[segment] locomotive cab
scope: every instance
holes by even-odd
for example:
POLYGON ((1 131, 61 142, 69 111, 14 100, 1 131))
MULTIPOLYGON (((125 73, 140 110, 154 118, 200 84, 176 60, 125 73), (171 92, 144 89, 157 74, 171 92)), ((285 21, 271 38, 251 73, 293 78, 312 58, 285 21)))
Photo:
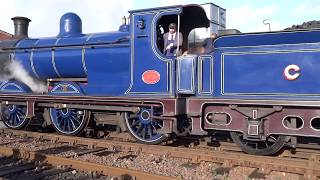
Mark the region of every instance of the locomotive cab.
POLYGON ((188 50, 188 36, 191 31, 196 28, 209 27, 209 20, 208 20, 205 12, 202 8, 202 7, 191 5, 187 6, 182 7, 182 13, 169 15, 165 15, 160 18, 157 23, 157 46, 160 51, 164 50, 163 43, 163 34, 169 32, 169 24, 172 23, 176 23, 178 26, 177 31, 181 32, 183 36, 182 45, 178 47, 181 49, 181 53, 176 55, 178 56, 182 54, 186 54, 188 50))
POLYGON ((194 94, 196 90, 194 85, 196 72, 197 55, 180 56, 182 51, 182 53, 188 51, 188 35, 193 29, 203 27, 209 27, 210 23, 203 8, 198 5, 188 5, 184 6, 175 6, 153 9, 149 9, 130 11, 131 23, 131 76, 131 84, 130 88, 127 92, 127 94, 134 94, 165 95, 174 96, 181 93, 190 94, 194 94), (175 56, 166 56, 163 51, 164 47, 164 42, 163 35, 169 31, 169 23, 173 23, 177 24, 177 32, 182 33, 182 45, 177 47, 177 50, 175 56), (182 74, 184 74, 184 79, 180 78, 182 74))

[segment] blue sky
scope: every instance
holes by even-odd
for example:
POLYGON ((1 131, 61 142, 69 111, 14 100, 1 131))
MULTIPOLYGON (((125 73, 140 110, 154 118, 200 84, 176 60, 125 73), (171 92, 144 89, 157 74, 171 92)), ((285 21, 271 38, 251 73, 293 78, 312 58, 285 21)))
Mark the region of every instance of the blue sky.
MULTIPOLYGON (((2 6, 0 12, 0 29, 13 33, 13 26, 10 18, 14 16, 26 16, 33 20, 30 25, 30 36, 34 37, 55 36, 58 32, 59 19, 65 12, 75 12, 82 18, 83 24, 83 29, 85 33, 109 31, 117 29, 121 22, 121 17, 128 15, 127 11, 131 9, 138 9, 179 4, 198 4, 210 2, 207 0, 76 0, 27 0, 1 0, 7 6, 2 6)), ((227 28, 233 28, 238 29, 243 32, 267 31, 269 29, 261 22, 265 19, 269 19, 272 30, 280 30, 295 24, 300 24, 305 21, 320 20, 320 9, 319 0, 240 0, 215 0, 210 1, 226 9, 227 11, 227 28)))

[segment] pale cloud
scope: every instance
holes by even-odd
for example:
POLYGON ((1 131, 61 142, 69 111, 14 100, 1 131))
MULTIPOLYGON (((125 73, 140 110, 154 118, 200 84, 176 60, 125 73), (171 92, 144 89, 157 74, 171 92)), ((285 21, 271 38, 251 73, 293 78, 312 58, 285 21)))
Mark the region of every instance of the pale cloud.
POLYGON ((179 5, 183 5, 189 3, 185 0, 173 0, 175 1, 171 0, 162 0, 160 3, 159 7, 164 6, 168 6, 179 5))
POLYGON ((0 9, 0 29, 3 30, 8 31, 6 32, 12 33, 13 31, 13 24, 11 20, 11 16, 12 17, 17 15, 16 2, 14 1, 6 0, 8 1, 3 4, 6 4, 6 6, 2 6, 0 9))
POLYGON ((255 8, 251 6, 240 6, 242 7, 232 8, 228 10, 227 11, 227 28, 232 29, 237 29, 243 32, 254 32, 267 31, 269 30, 268 26, 267 26, 263 24, 263 20, 268 19, 271 24, 271 30, 278 30, 283 29, 283 24, 282 26, 280 22, 272 21, 272 17, 274 17, 274 14, 278 11, 277 7, 273 6, 259 8, 255 8))
POLYGON ((113 30, 117 30, 121 23, 121 18, 124 16, 128 16, 128 10, 133 7, 133 0, 110 0, 106 1, 98 0, 78 0, 76 4, 74 0, 56 0, 52 1, 32 0, 27 2, 23 0, 5 0, 5 2, 1 2, 7 5, 1 8, 0 15, 0 29, 13 33, 13 24, 10 17, 17 16, 25 16, 31 19, 29 33, 31 37, 56 36, 59 32, 59 20, 62 15, 67 12, 75 12, 81 17, 83 26, 83 33, 104 32, 113 30))
MULTIPOLYGON (((267 20, 269 21, 265 21, 269 23, 270 23, 271 31, 278 31, 282 30, 286 28, 286 26, 279 22, 275 21, 267 20)), ((264 32, 269 31, 269 29, 268 25, 264 25, 262 22, 261 24, 257 25, 253 28, 248 31, 249 32, 264 32)))
MULTIPOLYGON (((83 33, 103 32, 117 30, 121 22, 121 18, 128 15, 127 11, 133 9, 135 0, 77 0, 76 4, 74 0, 53 0, 49 1, 43 0, 32 0, 28 1, 22 0, 3 0, 2 3, 6 6, 2 6, 0 12, 0 29, 13 34, 13 24, 10 17, 19 16, 25 16, 33 20, 30 24, 29 35, 34 38, 39 37, 56 36, 59 32, 59 20, 62 15, 67 12, 75 12, 81 17, 83 24, 83 33)), ((286 28, 276 18, 276 14, 281 14, 281 9, 278 9, 276 6, 272 5, 265 7, 256 7, 253 5, 244 5, 239 7, 227 9, 227 28, 232 29, 238 29, 243 32, 247 32, 268 31, 268 27, 261 22, 265 19, 269 19, 271 23, 271 30, 280 30, 286 28)), ((317 13, 320 11, 320 7, 310 5, 306 3, 304 6, 300 6, 291 11, 295 14, 317 13)), ((161 1, 155 1, 153 7, 177 5, 192 3, 191 0, 165 0, 161 1)))
POLYGON ((320 6, 318 5, 313 4, 315 3, 309 3, 311 2, 307 3, 299 4, 294 10, 293 8, 292 15, 293 16, 312 16, 317 15, 317 17, 320 11, 320 6))

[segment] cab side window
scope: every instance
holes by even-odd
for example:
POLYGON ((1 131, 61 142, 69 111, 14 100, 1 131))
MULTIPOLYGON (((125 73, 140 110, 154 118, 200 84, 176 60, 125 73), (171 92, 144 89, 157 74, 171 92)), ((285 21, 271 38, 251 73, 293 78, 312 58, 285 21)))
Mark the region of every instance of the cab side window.
POLYGON ((178 18, 179 17, 175 14, 171 15, 167 15, 163 16, 158 20, 156 28, 157 38, 156 37, 157 41, 156 44, 160 52, 164 53, 164 48, 165 50, 164 44, 164 40, 163 38, 164 34, 169 32, 169 25, 170 23, 174 23, 177 24, 178 18))

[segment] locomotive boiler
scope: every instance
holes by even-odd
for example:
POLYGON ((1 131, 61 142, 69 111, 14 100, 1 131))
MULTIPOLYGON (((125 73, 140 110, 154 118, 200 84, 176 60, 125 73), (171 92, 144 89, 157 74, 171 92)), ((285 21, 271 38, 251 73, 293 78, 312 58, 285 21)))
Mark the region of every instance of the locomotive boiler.
POLYGON ((52 126, 59 132, 66 135, 79 135, 88 129, 95 129, 111 125, 117 126, 121 131, 127 131, 140 142, 147 144, 158 144, 169 138, 191 135, 204 136, 214 136, 215 132, 229 132, 232 139, 247 153, 259 155, 268 155, 276 153, 285 145, 293 142, 296 137, 320 137, 320 107, 317 73, 319 68, 320 30, 302 30, 254 33, 238 33, 238 31, 222 31, 213 44, 215 48, 212 52, 205 54, 190 51, 188 36, 193 29, 204 27, 210 27, 210 22, 203 8, 198 5, 180 5, 129 11, 130 17, 114 32, 83 34, 81 18, 73 13, 64 14, 60 20, 60 32, 55 37, 34 39, 28 37, 27 30, 29 19, 21 17, 13 18, 16 27, 13 39, 0 42, 1 77, 5 79, 0 86, 1 116, 4 123, 10 128, 21 129, 37 121, 42 126, 52 126), (163 34, 169 30, 168 25, 173 22, 177 23, 178 31, 183 34, 183 42, 180 48, 185 55, 170 57, 165 56, 163 52, 163 34))

